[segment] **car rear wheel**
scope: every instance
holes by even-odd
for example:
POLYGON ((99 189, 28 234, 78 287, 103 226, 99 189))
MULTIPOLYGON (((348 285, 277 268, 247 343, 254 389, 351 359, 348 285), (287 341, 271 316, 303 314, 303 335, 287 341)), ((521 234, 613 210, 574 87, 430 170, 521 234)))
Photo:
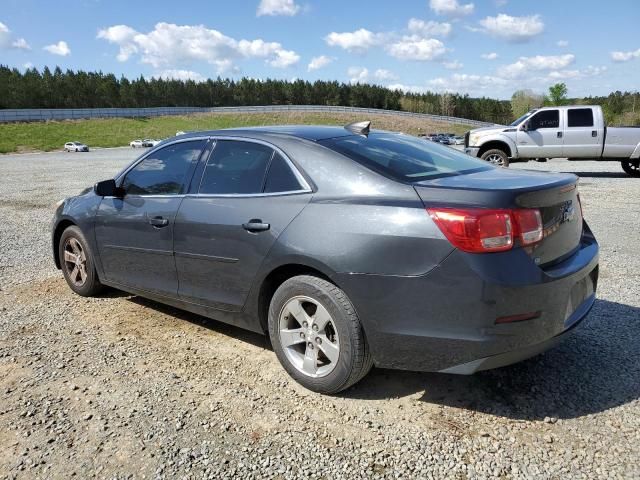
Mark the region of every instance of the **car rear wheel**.
POLYGON ((96 273, 94 260, 82 231, 76 226, 70 226, 62 234, 60 239, 58 252, 61 268, 65 279, 70 288, 76 293, 82 296, 96 296, 103 288, 96 273))
POLYGON ((640 177, 640 159, 632 159, 628 160, 623 160, 621 163, 623 170, 629 175, 635 177, 640 177))
POLYGON ((289 375, 306 388, 319 393, 332 394, 346 389, 360 380, 368 373, 373 364, 362 328, 353 306, 343 291, 328 281, 313 276, 304 275, 294 277, 284 282, 276 291, 270 303, 268 322, 270 338, 277 357, 289 375))
POLYGON ((482 154, 481 158, 495 165, 502 167, 509 167, 509 159, 506 153, 499 149, 492 149, 487 151, 482 154))

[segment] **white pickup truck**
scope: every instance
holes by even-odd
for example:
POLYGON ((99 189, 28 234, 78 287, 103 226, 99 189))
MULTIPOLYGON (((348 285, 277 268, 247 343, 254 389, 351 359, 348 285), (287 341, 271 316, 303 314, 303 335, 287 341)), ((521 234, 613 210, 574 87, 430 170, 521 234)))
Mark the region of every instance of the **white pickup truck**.
POLYGON ((546 107, 530 111, 507 126, 496 126, 473 129, 465 135, 465 153, 475 156, 499 165, 507 167, 510 160, 522 160, 556 158, 610 160, 620 161, 625 172, 633 177, 640 177, 640 127, 609 127, 605 125, 603 113, 600 106, 564 106, 560 107, 546 107))

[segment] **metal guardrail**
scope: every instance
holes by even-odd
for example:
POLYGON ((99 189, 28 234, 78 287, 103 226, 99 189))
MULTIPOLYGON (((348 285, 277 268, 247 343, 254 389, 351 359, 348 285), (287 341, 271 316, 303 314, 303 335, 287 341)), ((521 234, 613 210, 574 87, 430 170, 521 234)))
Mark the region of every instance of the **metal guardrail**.
POLYGON ((0 123, 76 119, 125 117, 129 118, 192 114, 197 113, 260 113, 293 112, 340 113, 383 115, 396 115, 477 126, 494 125, 491 123, 455 117, 390 110, 357 107, 310 105, 269 105, 267 106, 212 107, 166 107, 144 108, 116 108, 52 109, 0 109, 0 123))

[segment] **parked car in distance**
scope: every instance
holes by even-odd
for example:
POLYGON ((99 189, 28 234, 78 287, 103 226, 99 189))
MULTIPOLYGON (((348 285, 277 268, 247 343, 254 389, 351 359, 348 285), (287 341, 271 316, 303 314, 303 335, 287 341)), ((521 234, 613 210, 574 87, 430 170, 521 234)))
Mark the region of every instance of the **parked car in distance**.
POLYGON ((87 145, 77 141, 72 141, 74 142, 69 142, 65 143, 64 147, 64 151, 71 152, 87 152, 89 151, 89 147, 87 145))
POLYGON ((536 159, 559 158, 594 160, 619 160, 624 171, 631 176, 640 177, 640 127, 606 127, 601 106, 576 105, 578 106, 547 107, 532 110, 516 120, 508 126, 491 126, 472 130, 465 135, 465 152, 504 167, 508 166, 511 159, 527 160, 536 159))
POLYGON ((137 139, 130 142, 130 147, 135 148, 142 148, 143 146, 143 140, 139 139, 137 139))
POLYGON ((160 140, 150 139, 145 139, 142 141, 142 145, 145 147, 153 147, 160 143, 160 140))
POLYGON ((556 344, 583 320, 594 303, 598 274, 598 245, 582 215, 575 174, 507 170, 449 148, 403 134, 370 130, 368 121, 343 127, 295 126, 244 128, 190 133, 173 139, 139 157, 119 173, 58 205, 52 227, 53 258, 72 291, 84 296, 95 296, 106 285, 270 336, 273 348, 284 369, 306 388, 323 393, 336 393, 358 382, 374 364, 379 367, 465 374, 509 364, 532 356, 556 344))
POLYGON ((464 145, 464 137, 462 136, 454 136, 453 139, 453 144, 456 145, 464 145))

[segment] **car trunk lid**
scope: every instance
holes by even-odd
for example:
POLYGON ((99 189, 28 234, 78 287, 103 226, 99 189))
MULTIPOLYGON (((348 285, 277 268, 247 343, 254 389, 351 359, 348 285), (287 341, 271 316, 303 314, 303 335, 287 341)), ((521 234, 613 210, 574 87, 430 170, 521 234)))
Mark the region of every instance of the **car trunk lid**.
MULTIPOLYGON (((509 170, 497 168, 479 172, 428 180, 413 184, 426 207, 461 207, 513 209, 522 208, 538 208, 541 214, 544 232, 543 239, 534 245, 524 247, 538 265, 545 266, 558 262, 570 255, 579 247, 582 231, 582 218, 577 189, 577 176, 570 174, 553 174, 538 172, 509 170)), ((515 248, 520 246, 516 241, 515 248)))

